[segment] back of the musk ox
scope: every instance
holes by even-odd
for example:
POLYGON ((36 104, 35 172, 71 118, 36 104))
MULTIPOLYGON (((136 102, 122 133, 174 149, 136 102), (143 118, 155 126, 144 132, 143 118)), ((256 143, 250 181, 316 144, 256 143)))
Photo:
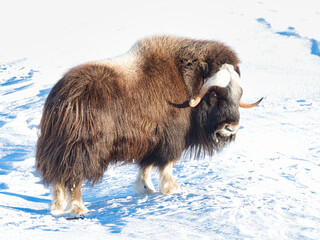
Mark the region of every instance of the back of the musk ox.
POLYGON ((155 190, 150 177, 153 167, 157 167, 160 173, 159 184, 159 192, 165 194, 179 191, 179 187, 174 181, 172 175, 173 163, 178 160, 184 150, 189 149, 196 154, 203 152, 209 154, 220 149, 227 143, 233 140, 239 127, 239 105, 243 107, 252 107, 258 104, 245 104, 240 101, 242 90, 238 83, 239 77, 239 59, 233 50, 221 43, 213 41, 203 41, 165 36, 145 38, 136 43, 129 52, 115 59, 84 64, 71 69, 52 89, 45 103, 40 126, 40 135, 37 143, 36 156, 36 167, 46 185, 52 184, 53 189, 52 214, 63 214, 67 205, 66 194, 68 194, 70 213, 74 215, 80 215, 88 212, 81 198, 81 184, 86 180, 93 185, 101 180, 110 163, 138 163, 140 170, 134 187, 138 193, 153 193, 155 190))

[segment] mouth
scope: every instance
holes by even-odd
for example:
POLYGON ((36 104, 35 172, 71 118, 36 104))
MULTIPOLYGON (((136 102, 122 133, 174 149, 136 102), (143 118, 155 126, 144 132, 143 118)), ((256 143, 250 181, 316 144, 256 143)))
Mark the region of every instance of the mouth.
POLYGON ((236 134, 232 134, 227 136, 226 135, 222 135, 219 133, 215 133, 213 136, 214 141, 216 145, 220 148, 221 148, 228 143, 229 143, 235 140, 236 136, 236 134))
POLYGON ((235 124, 226 124, 213 133, 213 138, 216 144, 220 147, 222 147, 227 143, 231 142, 235 140, 236 134, 239 128, 239 124, 237 123, 235 124))

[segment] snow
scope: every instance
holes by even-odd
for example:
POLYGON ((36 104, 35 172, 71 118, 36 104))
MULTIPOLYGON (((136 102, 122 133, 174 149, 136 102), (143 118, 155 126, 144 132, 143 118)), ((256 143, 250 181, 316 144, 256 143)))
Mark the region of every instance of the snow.
MULTIPOLYGON (((315 0, 293 1, 262 0, 190 1, 184 0, 168 1, 124 1, 28 1, 11 0, 1 5, 0 12, 1 31, 0 48, 0 239, 213 239, 320 239, 320 126, 320 61, 319 44, 320 2, 315 0), (220 153, 211 158, 189 159, 186 153, 175 167, 174 174, 176 181, 181 187, 183 193, 170 195, 138 195, 132 190, 138 169, 134 165, 116 166, 107 171, 102 182, 92 188, 88 185, 83 185, 83 198, 91 213, 85 219, 69 220, 64 217, 55 217, 50 214, 49 207, 51 196, 50 189, 43 186, 34 166, 34 152, 43 103, 53 84, 72 66, 91 60, 97 60, 117 56, 125 52, 140 38, 155 34, 171 34, 195 38, 221 40, 237 51, 241 59, 241 84, 244 89, 243 100, 249 102, 266 97, 257 108, 241 110, 241 121, 237 140, 220 153)), ((152 179, 157 190, 158 180, 155 171, 152 179)))

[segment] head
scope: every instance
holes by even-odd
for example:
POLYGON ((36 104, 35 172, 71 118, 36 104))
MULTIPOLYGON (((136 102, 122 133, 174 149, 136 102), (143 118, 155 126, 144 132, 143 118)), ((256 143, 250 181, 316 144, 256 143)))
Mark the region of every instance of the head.
POLYGON ((262 99, 253 104, 246 104, 240 101, 243 91, 239 84, 239 69, 235 70, 235 66, 228 64, 223 64, 217 72, 211 76, 208 76, 204 83, 201 87, 199 93, 190 99, 189 103, 190 107, 194 108, 194 117, 199 127, 198 138, 199 136, 199 144, 204 146, 207 151, 211 152, 214 150, 219 150, 227 143, 234 140, 239 127, 240 114, 239 113, 239 107, 249 108, 258 105, 262 99))

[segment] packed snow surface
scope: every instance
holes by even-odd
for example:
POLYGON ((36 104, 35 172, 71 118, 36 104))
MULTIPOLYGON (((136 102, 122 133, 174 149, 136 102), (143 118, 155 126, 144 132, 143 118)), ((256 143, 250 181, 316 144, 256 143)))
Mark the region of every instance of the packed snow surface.
MULTIPOLYGON (((320 2, 316 0, 292 1, 265 0, 241 1, 230 0, 220 1, 205 0, 197 1, 178 0, 140 1, 14 1, 3 2, 0 9, 1 34, 0 43, 0 239, 320 239, 320 50, 320 2), (54 83, 72 66, 89 61, 109 58, 125 53, 139 38, 155 34, 171 34, 188 37, 223 41, 234 49, 241 59, 241 84, 244 90, 243 101, 251 102, 266 97, 257 108, 241 110, 241 125, 236 141, 215 156, 196 159, 185 154, 174 168, 174 175, 182 190, 181 194, 165 195, 157 194, 137 195, 132 188, 137 172, 135 165, 115 166, 107 171, 102 182, 92 188, 87 185, 83 185, 83 198, 91 213, 83 219, 71 220, 65 217, 55 217, 50 214, 51 189, 43 186, 34 166, 35 146, 43 104, 54 83)), ((157 172, 154 172, 153 181, 157 189, 158 182, 157 172)))

